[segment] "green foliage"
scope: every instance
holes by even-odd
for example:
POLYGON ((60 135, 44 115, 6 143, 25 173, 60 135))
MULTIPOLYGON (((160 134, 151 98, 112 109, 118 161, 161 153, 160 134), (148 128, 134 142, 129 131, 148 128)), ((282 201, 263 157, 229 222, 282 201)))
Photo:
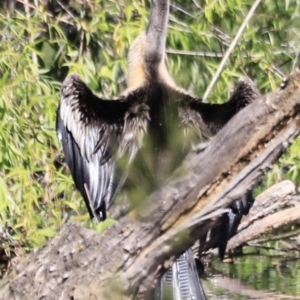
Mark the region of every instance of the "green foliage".
MULTIPOLYGON (((0 139, 1 143, 0 160, 0 223, 9 227, 14 238, 24 247, 29 249, 41 245, 45 240, 53 235, 62 222, 65 212, 72 211, 80 215, 85 214, 84 219, 88 219, 81 197, 74 189, 73 182, 63 163, 61 148, 56 136, 55 127, 55 120, 61 82, 69 72, 77 72, 93 90, 108 98, 117 94, 125 88, 126 58, 129 46, 137 35, 146 27, 149 11, 149 1, 126 1, 123 5, 113 1, 99 0, 89 1, 86 7, 73 0, 69 12, 62 12, 53 17, 41 1, 35 0, 30 11, 1 9, 0 14, 0 73, 0 139)), ((203 94, 218 66, 224 53, 233 39, 251 6, 253 1, 247 0, 213 1, 192 1, 178 0, 172 2, 167 49, 173 51, 168 54, 168 66, 177 83, 199 95, 203 94)), ((282 75, 290 73, 295 55, 299 48, 299 6, 297 1, 271 1, 262 2, 233 52, 209 98, 210 102, 221 102, 226 100, 233 85, 240 76, 247 75, 254 79, 263 93, 273 89, 280 83, 282 75)), ((282 177, 280 165, 289 166, 289 171, 284 176, 299 182, 299 141, 297 141, 283 158, 275 173, 269 176, 268 185, 282 177)))

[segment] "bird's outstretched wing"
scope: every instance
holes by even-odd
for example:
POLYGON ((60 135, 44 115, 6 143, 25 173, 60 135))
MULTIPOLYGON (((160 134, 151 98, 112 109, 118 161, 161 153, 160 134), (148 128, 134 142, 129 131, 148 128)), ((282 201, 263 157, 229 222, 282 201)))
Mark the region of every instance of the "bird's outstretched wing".
POLYGON ((236 110, 238 111, 246 106, 261 95, 257 87, 253 81, 250 78, 246 77, 241 77, 238 81, 236 86, 230 98, 229 102, 236 103, 236 110))
MULTIPOLYGON (((214 135, 240 110, 260 96, 260 93, 253 81, 247 77, 242 77, 238 82, 229 100, 223 104, 215 104, 203 103, 200 98, 188 102, 188 106, 185 113, 189 117, 188 121, 193 125, 201 136, 202 137, 210 137, 214 135)), ((252 189, 246 191, 244 196, 234 202, 230 207, 231 211, 223 215, 221 224, 212 230, 210 236, 212 236, 211 240, 206 245, 204 240, 200 241, 200 246, 202 250, 206 250, 217 247, 219 251, 220 258, 223 259, 225 254, 228 240, 235 234, 242 218, 242 216, 248 214, 249 210, 253 204, 254 200, 252 193, 252 189)))
POLYGON ((247 77, 241 77, 239 80, 229 100, 222 104, 203 103, 201 98, 186 98, 183 104, 181 112, 181 121, 183 125, 191 124, 194 127, 201 138, 208 138, 214 135, 240 110, 246 106, 259 96, 260 94, 256 86, 252 80, 247 77))
POLYGON ((127 153, 132 157, 137 151, 140 133, 145 130, 145 122, 147 122, 147 108, 140 104, 139 95, 130 95, 127 101, 122 98, 115 100, 104 100, 97 97, 85 84, 78 75, 72 74, 66 78, 62 85, 60 96, 60 103, 57 114, 57 130, 59 138, 62 143, 66 162, 69 168, 77 188, 82 194, 91 217, 95 217, 99 220, 105 219, 106 215, 106 211, 112 203, 116 189, 118 184, 114 178, 115 174, 115 155, 127 153))
MULTIPOLYGON (((235 201, 230 207, 231 211, 223 216, 223 224, 220 225, 219 230, 218 250, 220 259, 223 260, 225 254, 228 241, 235 234, 243 216, 247 215, 254 202, 253 191, 249 188, 243 196, 235 201)), ((255 85, 252 80, 246 77, 244 77, 239 80, 235 89, 229 101, 235 104, 236 113, 237 112, 253 101, 260 96, 260 92, 255 85)))

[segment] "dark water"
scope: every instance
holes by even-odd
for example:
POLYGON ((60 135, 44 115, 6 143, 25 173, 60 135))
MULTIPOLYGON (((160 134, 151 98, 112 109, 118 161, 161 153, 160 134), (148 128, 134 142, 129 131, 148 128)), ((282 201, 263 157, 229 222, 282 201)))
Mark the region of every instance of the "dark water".
POLYGON ((300 258, 299 260, 300 247, 292 246, 296 249, 281 249, 280 251, 267 249, 259 249, 251 248, 250 253, 235 257, 232 262, 228 263, 220 262, 217 258, 207 265, 207 275, 203 282, 204 288, 206 292, 208 299, 300 299, 300 258))

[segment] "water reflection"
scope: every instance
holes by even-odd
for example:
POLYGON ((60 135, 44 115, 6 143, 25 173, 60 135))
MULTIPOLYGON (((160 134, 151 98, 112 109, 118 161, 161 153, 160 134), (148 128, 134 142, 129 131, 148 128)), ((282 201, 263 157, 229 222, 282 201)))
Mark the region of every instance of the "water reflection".
POLYGON ((273 256, 267 255, 245 255, 236 257, 232 263, 223 263, 216 259, 210 263, 207 269, 208 276, 203 284, 207 293, 208 299, 293 299, 300 299, 300 263, 299 259, 295 257, 291 257, 289 251, 288 255, 273 256))

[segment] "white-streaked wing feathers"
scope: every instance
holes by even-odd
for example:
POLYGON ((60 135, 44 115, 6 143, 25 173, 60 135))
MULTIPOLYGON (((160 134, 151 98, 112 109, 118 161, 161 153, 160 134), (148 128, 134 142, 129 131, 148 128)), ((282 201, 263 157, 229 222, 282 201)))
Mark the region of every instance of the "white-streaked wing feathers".
POLYGON ((86 85, 83 83, 78 75, 73 74, 64 81, 61 91, 60 116, 62 119, 65 126, 71 133, 80 150, 81 155, 88 160, 91 160, 98 142, 104 145, 107 143, 107 137, 110 133, 102 134, 110 130, 110 127, 106 126, 100 120, 96 120, 94 116, 88 110, 92 108, 86 106, 86 100, 91 101, 95 100, 102 101, 99 99, 91 99, 92 98, 96 98, 86 85), (89 117, 86 113, 90 113, 89 117))
POLYGON ((97 217, 97 219, 105 219, 105 214, 106 210, 111 204, 117 191, 120 189, 124 182, 125 178, 115 178, 115 162, 116 158, 127 154, 130 163, 140 147, 143 136, 146 131, 149 118, 149 107, 142 102, 143 93, 139 92, 117 100, 104 100, 97 97, 92 92, 85 84, 78 75, 72 74, 65 79, 62 86, 60 96, 60 105, 57 116, 57 130, 62 142, 66 161, 68 165, 76 186, 83 196, 91 217, 97 217))

